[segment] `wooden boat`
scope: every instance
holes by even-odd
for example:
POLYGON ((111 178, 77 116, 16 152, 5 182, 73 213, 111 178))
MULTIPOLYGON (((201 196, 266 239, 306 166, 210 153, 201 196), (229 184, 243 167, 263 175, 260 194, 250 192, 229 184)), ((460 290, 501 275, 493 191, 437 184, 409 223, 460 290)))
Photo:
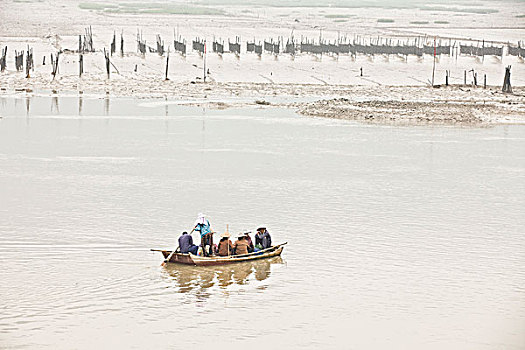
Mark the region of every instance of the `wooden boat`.
MULTIPOLYGON (((168 262, 173 263, 190 265, 203 266, 221 265, 269 258, 281 255, 284 245, 288 243, 286 241, 285 243, 252 253, 240 255, 226 256, 213 256, 209 257, 199 256, 187 253, 174 253, 168 262)), ((169 257, 172 251, 153 249, 150 251, 158 251, 162 253, 165 260, 169 257)))

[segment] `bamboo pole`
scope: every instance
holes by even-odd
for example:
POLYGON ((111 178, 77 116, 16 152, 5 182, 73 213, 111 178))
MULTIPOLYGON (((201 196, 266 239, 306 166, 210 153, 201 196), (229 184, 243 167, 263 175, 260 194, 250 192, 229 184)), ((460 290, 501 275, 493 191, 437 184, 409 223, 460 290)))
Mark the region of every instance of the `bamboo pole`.
POLYGON ((434 38, 434 48, 433 63, 432 80, 432 87, 434 87, 434 80, 435 72, 436 56, 436 38, 434 38))
POLYGON ((168 76, 169 60, 169 47, 168 50, 166 60, 165 78, 166 81, 169 80, 168 76))

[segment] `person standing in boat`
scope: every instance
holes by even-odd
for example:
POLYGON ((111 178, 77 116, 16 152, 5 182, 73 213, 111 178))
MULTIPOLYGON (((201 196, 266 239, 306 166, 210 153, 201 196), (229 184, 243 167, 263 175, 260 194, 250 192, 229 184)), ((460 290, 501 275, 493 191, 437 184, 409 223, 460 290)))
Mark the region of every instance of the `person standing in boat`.
POLYGON ((259 226, 261 227, 257 228, 257 232, 255 236, 255 247, 259 249, 266 249, 271 247, 272 245, 271 237, 268 231, 267 231, 265 227, 259 226))
POLYGON ((230 234, 227 232, 223 234, 222 233, 220 241, 218 245, 218 253, 216 253, 220 256, 228 256, 233 254, 233 244, 231 240, 230 239, 230 234))
POLYGON ((181 253, 191 253, 197 256, 198 246, 193 244, 193 240, 191 235, 190 235, 185 231, 184 231, 178 240, 179 244, 179 249, 181 253))
POLYGON ((242 234, 238 236, 237 240, 234 244, 233 247, 234 255, 237 255, 248 254, 248 249, 249 245, 244 234, 242 234))
POLYGON ((200 213, 194 225, 194 231, 200 232, 201 240, 201 245, 203 252, 204 256, 210 256, 212 251, 213 243, 213 233, 211 229, 209 221, 204 214, 200 213))

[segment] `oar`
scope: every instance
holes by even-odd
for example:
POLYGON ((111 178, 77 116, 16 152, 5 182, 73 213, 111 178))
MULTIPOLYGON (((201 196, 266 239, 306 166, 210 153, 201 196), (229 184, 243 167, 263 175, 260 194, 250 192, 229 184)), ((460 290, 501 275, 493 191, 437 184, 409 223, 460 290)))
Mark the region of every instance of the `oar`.
MULTIPOLYGON (((168 263, 169 262, 171 258, 178 248, 178 247, 174 249, 170 254, 164 261, 161 265, 161 266, 165 266, 167 262, 168 263)), ((192 233, 195 229, 196 228, 192 229, 190 233, 189 232, 190 236, 192 233)))

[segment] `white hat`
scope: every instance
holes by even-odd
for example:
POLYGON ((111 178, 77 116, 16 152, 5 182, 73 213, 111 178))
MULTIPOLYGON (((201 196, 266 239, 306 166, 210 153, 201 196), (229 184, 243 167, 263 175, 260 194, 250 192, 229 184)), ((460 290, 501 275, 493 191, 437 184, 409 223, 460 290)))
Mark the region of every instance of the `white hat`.
POLYGON ((198 216, 197 220, 195 221, 194 226, 196 226, 198 224, 209 225, 209 221, 206 219, 206 215, 202 213, 199 213, 198 216))

